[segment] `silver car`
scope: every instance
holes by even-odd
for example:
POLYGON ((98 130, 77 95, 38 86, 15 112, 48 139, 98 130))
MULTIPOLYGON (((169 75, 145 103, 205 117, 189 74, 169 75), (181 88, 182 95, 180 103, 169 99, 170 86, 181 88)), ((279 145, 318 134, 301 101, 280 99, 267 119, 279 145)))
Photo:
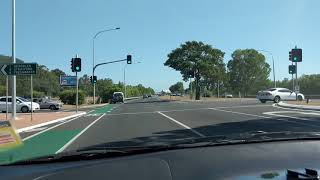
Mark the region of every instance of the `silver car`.
POLYGON ((288 89, 284 88, 271 88, 263 91, 259 91, 257 94, 257 99, 264 103, 267 101, 273 101, 276 103, 280 102, 282 100, 296 100, 296 97, 301 101, 305 99, 304 95, 300 93, 296 93, 288 89))
POLYGON ((63 105, 63 103, 59 102, 44 98, 34 98, 33 101, 34 102, 38 103, 40 105, 40 109, 44 109, 57 110, 61 109, 63 105))

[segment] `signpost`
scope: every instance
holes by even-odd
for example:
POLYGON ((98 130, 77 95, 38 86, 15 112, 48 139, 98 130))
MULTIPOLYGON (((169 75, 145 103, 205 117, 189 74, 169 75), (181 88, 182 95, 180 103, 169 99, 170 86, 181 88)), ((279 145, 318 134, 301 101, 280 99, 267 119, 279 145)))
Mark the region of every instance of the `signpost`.
MULTIPOLYGON (((32 102, 33 102, 33 90, 32 75, 37 73, 37 64, 35 63, 24 63, 20 64, 4 64, 0 65, 0 74, 5 75, 6 75, 6 117, 6 121, 8 117, 8 110, 9 112, 8 105, 8 76, 23 75, 30 75, 31 85, 31 101, 32 102)), ((12 109, 13 119, 15 119, 15 104, 14 95, 12 98, 12 109)), ((32 120, 32 111, 33 111, 31 103, 31 122, 32 120)))

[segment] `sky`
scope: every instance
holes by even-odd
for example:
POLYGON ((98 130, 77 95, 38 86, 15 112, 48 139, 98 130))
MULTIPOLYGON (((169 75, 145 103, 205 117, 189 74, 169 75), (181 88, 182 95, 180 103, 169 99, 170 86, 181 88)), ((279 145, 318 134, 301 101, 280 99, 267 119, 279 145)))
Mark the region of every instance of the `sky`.
MULTIPOLYGON (((79 76, 92 73, 92 39, 96 32, 106 29, 120 27, 120 30, 107 32, 99 35, 95 41, 95 62, 100 63, 114 60, 125 59, 127 54, 131 54, 133 63, 142 62, 126 66, 126 83, 136 85, 140 83, 153 88, 158 91, 168 89, 170 85, 183 80, 180 73, 163 65, 167 58, 167 54, 187 41, 201 41, 225 52, 224 62, 227 63, 231 59, 231 55, 234 50, 252 48, 270 51, 274 58, 276 79, 291 78, 288 72, 288 52, 296 46, 303 49, 303 62, 298 64, 298 75, 320 73, 320 63, 317 58, 320 45, 320 23, 319 0, 179 0, 49 0, 16 0, 16 56, 28 62, 36 62, 44 65, 51 69, 58 68, 71 75, 70 60, 77 55, 82 58, 82 71, 79 76)), ((11 0, 0 0, 0 54, 11 56, 11 0)), ((123 81, 125 62, 98 67, 96 71, 97 78, 112 78, 114 82, 123 81)), ((263 53, 266 57, 268 63, 272 63, 271 54, 263 53)), ((273 79, 271 72, 269 79, 273 79)))

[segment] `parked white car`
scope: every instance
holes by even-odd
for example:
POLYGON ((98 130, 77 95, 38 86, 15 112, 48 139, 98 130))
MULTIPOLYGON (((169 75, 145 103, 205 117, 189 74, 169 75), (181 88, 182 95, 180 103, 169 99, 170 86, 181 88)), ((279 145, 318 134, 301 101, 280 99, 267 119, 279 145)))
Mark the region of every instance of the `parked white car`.
MULTIPOLYGON (((16 110, 17 112, 21 112, 26 113, 31 111, 31 102, 28 100, 21 97, 17 97, 16 100, 16 110)), ((2 112, 6 112, 6 97, 4 96, 5 97, 0 97, 0 111, 2 112)), ((33 111, 38 110, 40 109, 40 105, 37 103, 33 102, 32 105, 32 109, 33 111)), ((10 96, 8 96, 8 112, 11 112, 12 97, 10 96)))
POLYGON ((296 94, 299 101, 300 100, 301 101, 305 99, 304 95, 300 93, 297 94, 294 92, 288 89, 284 88, 271 88, 263 91, 259 91, 257 94, 257 99, 258 99, 263 103, 265 103, 267 101, 273 101, 276 103, 280 102, 282 100, 296 100, 296 94))

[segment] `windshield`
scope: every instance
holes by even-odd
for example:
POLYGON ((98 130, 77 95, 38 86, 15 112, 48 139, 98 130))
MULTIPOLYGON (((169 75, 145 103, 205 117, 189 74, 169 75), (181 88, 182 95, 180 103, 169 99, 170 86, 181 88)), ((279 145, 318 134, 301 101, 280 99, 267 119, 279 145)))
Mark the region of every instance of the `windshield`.
POLYGON ((30 102, 30 100, 23 98, 19 97, 20 100, 24 102, 30 102))
POLYGON ((0 164, 30 159, 47 155, 55 155, 68 152, 72 153, 84 148, 123 148, 161 146, 183 143, 195 143, 197 138, 202 138, 202 142, 214 139, 216 143, 239 141, 251 137, 252 133, 261 132, 273 140, 287 138, 286 133, 291 131, 290 138, 298 137, 296 133, 315 133, 320 131, 320 62, 318 57, 320 36, 317 20, 320 16, 320 1, 270 0, 266 1, 246 0, 204 0, 200 1, 168 0, 160 1, 141 0, 137 1, 61 0, 0 0, 0 113, 0 122, 5 122, 0 128, 0 164), (27 102, 33 101, 38 103, 21 103, 14 98, 27 102), (14 14, 12 2, 16 2, 16 10, 14 14), (269 137, 268 132, 278 134, 269 137))

